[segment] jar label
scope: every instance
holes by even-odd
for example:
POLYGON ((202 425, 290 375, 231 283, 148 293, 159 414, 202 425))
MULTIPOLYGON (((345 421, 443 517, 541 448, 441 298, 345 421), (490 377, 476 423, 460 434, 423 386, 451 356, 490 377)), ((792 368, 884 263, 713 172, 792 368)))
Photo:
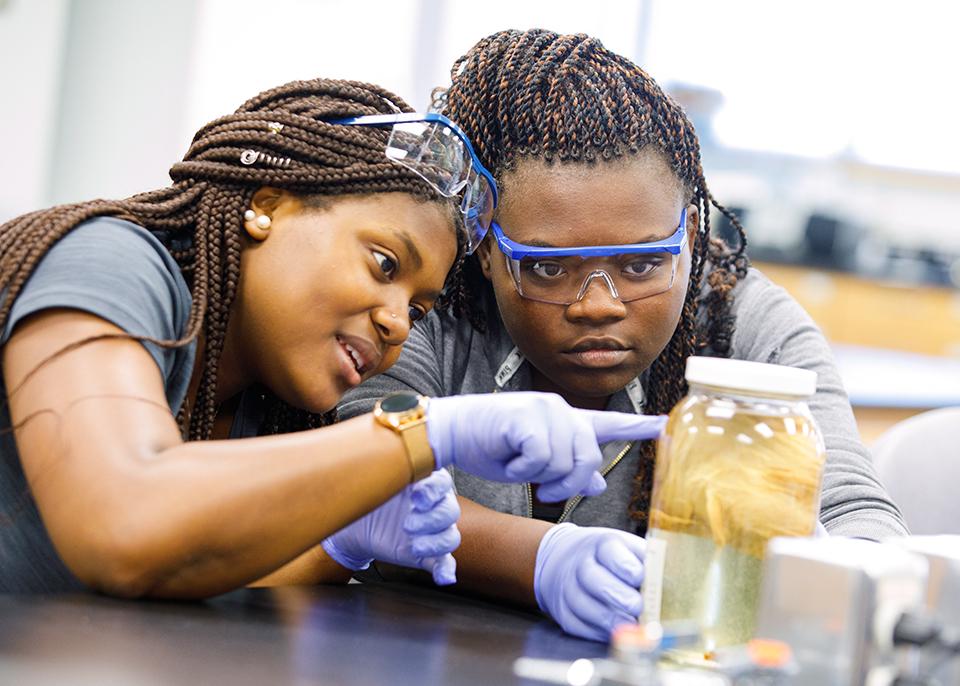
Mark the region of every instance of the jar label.
POLYGON ((646 549, 644 567, 644 578, 642 588, 643 610, 641 617, 641 623, 660 622, 664 568, 667 544, 666 540, 658 538, 649 538, 646 542, 646 549))

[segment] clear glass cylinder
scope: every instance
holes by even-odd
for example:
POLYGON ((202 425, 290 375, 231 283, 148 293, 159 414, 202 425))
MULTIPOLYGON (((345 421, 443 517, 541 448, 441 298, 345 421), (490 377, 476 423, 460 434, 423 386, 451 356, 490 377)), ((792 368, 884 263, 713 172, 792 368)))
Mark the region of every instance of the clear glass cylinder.
MULTIPOLYGON (((729 386, 707 385, 692 379, 688 365, 689 393, 670 413, 665 433, 658 445, 647 537, 648 553, 645 619, 697 621, 702 637, 698 649, 708 654, 719 647, 744 643, 753 637, 764 552, 767 541, 776 536, 813 536, 819 510, 822 471, 825 458, 824 442, 806 403, 796 384, 751 383, 750 377, 732 382, 723 376, 699 375, 717 384, 716 378, 729 386)), ((769 365, 710 359, 710 365, 754 365, 752 372, 769 365)))

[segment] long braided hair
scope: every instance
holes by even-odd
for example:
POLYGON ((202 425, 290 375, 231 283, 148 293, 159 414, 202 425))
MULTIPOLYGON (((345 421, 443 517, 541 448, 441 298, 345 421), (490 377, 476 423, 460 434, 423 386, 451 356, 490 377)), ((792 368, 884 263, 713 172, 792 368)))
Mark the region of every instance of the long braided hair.
MULTIPOLYGON (((639 155, 645 148, 656 150, 669 164, 702 218, 693 250, 690 280, 680 322, 667 346, 649 368, 645 390, 645 412, 666 414, 687 392, 684 374, 687 357, 696 354, 730 356, 734 319, 731 313, 732 289, 747 273, 746 238, 738 218, 714 199, 704 181, 698 138, 683 111, 641 68, 586 35, 561 35, 543 30, 498 32, 484 39, 454 63, 451 71, 452 85, 443 96, 446 114, 460 125, 472 141, 481 160, 495 176, 502 189, 503 173, 515 169, 519 161, 532 158, 555 164, 590 164, 639 155), (726 216, 739 234, 739 245, 731 247, 710 235, 710 205, 726 216)), ((493 301, 485 296, 491 288, 474 257, 458 261, 442 306, 482 330, 486 322, 479 303, 493 301)), ((634 480, 630 514, 641 533, 645 531, 654 462, 654 443, 641 443, 639 468, 634 480)))
MULTIPOLYGON (((326 122, 340 117, 412 111, 401 98, 380 87, 358 82, 318 79, 287 83, 248 100, 234 113, 209 123, 197 132, 185 157, 169 170, 174 185, 121 200, 98 200, 37 211, 0 225, 0 329, 6 324, 13 303, 40 260, 55 243, 80 224, 97 216, 111 216, 132 221, 153 233, 173 255, 191 290, 192 304, 183 339, 162 342, 141 336, 127 336, 167 347, 183 346, 203 335, 202 372, 195 408, 187 419, 186 402, 177 419, 185 436, 194 440, 210 438, 217 412, 215 392, 231 304, 236 296, 240 274, 244 213, 257 189, 268 185, 299 193, 306 206, 323 207, 328 196, 404 191, 426 201, 445 200, 413 173, 387 159, 384 153, 388 132, 379 128, 333 125, 326 122)), ((266 417, 260 433, 276 433, 316 427, 333 421, 332 413, 321 416, 290 406, 267 392, 266 417)))

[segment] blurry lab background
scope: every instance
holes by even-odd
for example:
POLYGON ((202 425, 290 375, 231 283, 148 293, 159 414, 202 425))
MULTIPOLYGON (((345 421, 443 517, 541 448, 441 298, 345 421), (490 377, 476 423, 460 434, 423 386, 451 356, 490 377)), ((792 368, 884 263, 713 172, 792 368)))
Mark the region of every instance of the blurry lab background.
POLYGON ((869 442, 892 423, 923 410, 960 403, 960 99, 956 86, 958 5, 927 0, 912 2, 804 0, 791 2, 683 0, 485 0, 482 4, 437 0, 183 0, 0 0, 0 221, 46 205, 98 197, 119 197, 168 184, 167 168, 184 153, 195 130, 261 90, 295 79, 330 76, 369 80, 397 92, 419 109, 426 108, 432 86, 447 84, 450 64, 480 38, 499 29, 538 27, 591 34, 644 67, 685 106, 699 133, 708 181, 715 196, 745 219, 753 262, 802 302, 832 343, 865 440, 869 442))

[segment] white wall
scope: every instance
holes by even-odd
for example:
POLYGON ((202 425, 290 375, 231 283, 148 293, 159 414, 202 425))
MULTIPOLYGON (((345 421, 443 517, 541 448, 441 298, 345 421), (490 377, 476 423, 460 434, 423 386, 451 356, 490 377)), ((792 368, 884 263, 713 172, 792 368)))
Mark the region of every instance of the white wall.
POLYGON ((6 0, 0 3, 0 120, 0 221, 49 203, 47 181, 51 159, 53 132, 59 104, 60 76, 68 4, 68 0, 6 0))
POLYGON ((197 40, 182 136, 187 137, 208 121, 232 111, 249 98, 261 91, 293 80, 326 77, 346 78, 374 82, 408 98, 413 85, 412 55, 416 47, 419 3, 415 0, 376 1, 364 3, 346 0, 200 0, 197 40))
POLYGON ((479 39, 500 29, 542 27, 567 32, 586 32, 600 37, 612 48, 636 58, 639 18, 647 1, 593 0, 588 4, 566 0, 485 0, 482 4, 449 0, 370 0, 363 4, 351 0, 201 0, 195 64, 184 136, 213 118, 231 110, 258 91, 295 79, 324 76, 371 81, 398 93, 417 109, 426 107, 432 87, 449 83, 450 64, 479 39))
POLYGON ((69 202, 98 197, 120 197, 169 184, 167 169, 187 148, 181 132, 193 59, 195 8, 194 0, 72 0, 70 7, 61 78, 61 98, 57 115, 53 158, 50 169, 49 194, 52 202, 69 202))

